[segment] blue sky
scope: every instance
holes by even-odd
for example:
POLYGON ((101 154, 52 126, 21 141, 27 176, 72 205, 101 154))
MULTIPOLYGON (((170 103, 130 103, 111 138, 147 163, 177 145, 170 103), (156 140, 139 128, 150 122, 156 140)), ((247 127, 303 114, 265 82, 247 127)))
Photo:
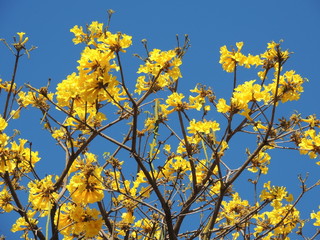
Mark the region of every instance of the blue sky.
MULTIPOLYGON (((296 109, 304 116, 314 113, 320 116, 319 110, 320 94, 319 76, 320 36, 320 2, 316 0, 270 0, 266 1, 246 0, 213 1, 208 0, 190 1, 176 1, 170 0, 155 1, 151 0, 147 1, 121 1, 95 0, 89 1, 77 0, 58 1, 24 0, 0 0, 0 38, 4 38, 10 41, 15 33, 21 31, 26 32, 30 43, 38 47, 31 55, 30 59, 25 58, 21 61, 17 79, 18 83, 28 82, 37 87, 46 85, 48 78, 52 79, 52 87, 75 70, 82 46, 74 46, 71 40, 73 35, 68 30, 75 25, 84 25, 93 21, 107 22, 107 9, 112 9, 116 11, 111 22, 111 31, 115 32, 120 31, 133 36, 133 45, 128 53, 144 53, 140 42, 143 38, 148 40, 149 48, 171 49, 176 46, 176 33, 182 40, 185 33, 189 35, 192 44, 184 59, 182 70, 184 87, 191 88, 198 82, 212 86, 219 97, 229 91, 232 83, 232 75, 223 72, 219 63, 219 48, 223 45, 231 46, 240 41, 244 41, 243 52, 247 53, 258 54, 264 51, 267 43, 272 40, 277 41, 284 39, 283 48, 294 52, 286 67, 287 70, 294 69, 298 73, 310 80, 305 86, 305 91, 299 103, 290 103, 284 110, 283 114, 291 114, 296 109)), ((297 154, 288 153, 283 161, 275 159, 273 174, 275 181, 279 184, 283 183, 293 189, 297 187, 296 175, 303 172, 310 171, 316 174, 320 169, 315 170, 315 165, 307 158, 303 159, 297 154)), ((34 114, 29 114, 23 121, 17 122, 15 128, 19 128, 23 137, 33 141, 33 147, 38 149, 41 155, 53 161, 61 156, 43 139, 50 138, 38 125, 40 116, 34 110, 34 114)), ((0 45, 0 78, 6 80, 10 79, 14 59, 3 45, 0 45)), ((127 57, 127 74, 135 74, 139 61, 131 57, 127 57)), ((254 75, 242 75, 243 80, 250 80, 256 78, 254 75)), ((316 209, 320 202, 311 205, 307 204, 305 208, 316 209)), ((0 234, 9 234, 2 224, 0 228, 0 234)), ((0 215, 0 222, 3 222, 4 215, 0 215)), ((317 190, 312 196, 320 196, 317 190)), ((285 155, 278 155, 282 159, 285 155)))

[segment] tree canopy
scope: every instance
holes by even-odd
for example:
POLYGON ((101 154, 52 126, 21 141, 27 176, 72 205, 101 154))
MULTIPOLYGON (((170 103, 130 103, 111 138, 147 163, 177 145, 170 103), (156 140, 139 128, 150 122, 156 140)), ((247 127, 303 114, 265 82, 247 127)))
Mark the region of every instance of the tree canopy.
POLYGON ((208 86, 195 83, 193 89, 185 89, 180 68, 190 45, 189 36, 177 37, 177 46, 172 50, 149 49, 147 40, 142 40, 144 54, 134 54, 140 65, 133 76, 126 74, 127 49, 132 46, 132 37, 122 32, 113 33, 109 31, 109 21, 114 11, 110 10, 107 25, 95 21, 85 27, 75 25, 70 31, 74 34, 73 43, 83 45, 76 70, 55 86, 51 86, 50 79, 45 87, 37 88, 30 84, 17 81, 16 74, 21 57, 31 56, 36 47, 31 47, 26 33, 18 32, 14 44, 2 39, 15 58, 11 80, 1 80, 0 157, 0 200, 1 218, 16 211, 19 216, 10 230, 25 239, 171 239, 287 239, 301 237, 314 239, 319 235, 320 211, 309 212, 310 219, 303 219, 297 206, 307 191, 316 190, 320 181, 310 182, 303 175, 299 176, 301 194, 294 196, 283 186, 273 185, 268 173, 274 151, 295 151, 319 165, 320 141, 319 127, 320 122, 314 114, 304 118, 297 112, 288 117, 278 117, 278 108, 292 101, 299 101, 306 80, 293 70, 285 68, 292 54, 282 48, 282 42, 270 41, 261 53, 254 55, 243 53, 244 42, 236 42, 235 47, 221 46, 220 51, 220 63, 223 70, 234 76, 229 93, 214 93, 214 82, 208 86), (26 139, 19 138, 19 132, 10 130, 10 124, 33 107, 41 113, 41 126, 48 131, 65 156, 64 160, 55 162, 64 170, 54 175, 49 167, 45 173, 38 171, 37 164, 48 159, 40 159, 43 149, 39 149, 26 139), (255 80, 238 80, 239 71, 253 71, 257 75, 255 80), (102 143, 104 154, 99 156, 91 149, 96 140, 102 143), (252 187, 241 194, 236 185, 244 181, 251 183, 252 187), (304 228, 307 224, 313 226, 313 233, 305 233, 304 228))

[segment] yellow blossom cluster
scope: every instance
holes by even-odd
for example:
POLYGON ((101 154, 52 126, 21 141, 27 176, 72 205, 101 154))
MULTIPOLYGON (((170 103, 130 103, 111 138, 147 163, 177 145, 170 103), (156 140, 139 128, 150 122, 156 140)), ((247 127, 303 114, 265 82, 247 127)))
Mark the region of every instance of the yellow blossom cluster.
POLYGON ((124 89, 113 72, 118 71, 119 67, 115 62, 116 54, 121 51, 122 52, 131 45, 131 36, 120 33, 113 34, 104 30, 102 23, 93 22, 88 26, 87 33, 84 33, 82 27, 75 26, 71 31, 76 36, 73 40, 75 44, 84 42, 87 46, 84 49, 78 62, 77 73, 75 72, 67 76, 67 78, 58 84, 56 95, 57 103, 59 107, 67 107, 73 110, 73 114, 67 120, 67 125, 84 130, 88 124, 91 127, 98 127, 103 120, 106 120, 106 116, 99 111, 99 104, 110 103, 122 109, 124 107, 119 103, 126 99, 124 89))
POLYGON ((288 50, 282 51, 280 44, 273 41, 271 41, 271 42, 267 44, 267 50, 262 54, 260 56, 263 62, 262 63, 263 71, 258 72, 258 75, 262 81, 263 80, 266 79, 266 76, 268 72, 271 68, 273 68, 277 71, 280 64, 280 69, 283 64, 289 57, 290 54, 288 50))
POLYGON ((0 134, 0 146, 1 150, 0 167, 0 173, 6 173, 4 172, 12 173, 17 168, 20 173, 28 173, 32 171, 33 165, 41 159, 38 156, 38 152, 33 151, 29 148, 24 146, 28 141, 24 139, 19 139, 19 144, 15 141, 11 142, 11 147, 7 146, 9 138, 6 134, 2 133, 4 134, 0 134))
POLYGON ((268 172, 268 165, 270 164, 270 160, 271 158, 269 154, 265 152, 265 149, 262 149, 252 160, 252 166, 249 167, 248 170, 254 173, 260 170, 262 174, 267 174, 268 172))
POLYGON ((7 121, 0 116, 0 131, 3 132, 8 125, 7 121))
POLYGON ((232 95, 231 102, 231 106, 227 104, 225 99, 221 98, 218 101, 217 105, 216 105, 218 113, 219 112, 226 113, 232 111, 236 112, 241 111, 240 114, 251 120, 250 114, 249 103, 252 102, 258 102, 263 101, 265 104, 269 102, 271 98, 269 91, 263 89, 261 85, 255 83, 255 80, 251 80, 237 86, 234 90, 233 97, 232 95))
POLYGON ((287 236, 292 233, 297 226, 303 222, 300 219, 300 213, 293 205, 289 204, 283 206, 280 204, 276 207, 274 207, 272 211, 266 211, 254 217, 257 218, 257 222, 258 226, 253 230, 255 230, 254 234, 256 238, 264 231, 274 228, 274 230, 269 232, 264 239, 276 239, 280 237, 283 239, 291 239, 287 236))
POLYGON ((228 201, 223 201, 222 204, 223 211, 221 211, 219 217, 219 218, 221 222, 223 218, 226 221, 220 224, 222 226, 226 226, 238 224, 242 218, 246 216, 247 214, 251 212, 252 208, 247 200, 242 200, 239 195, 238 193, 234 193, 231 200, 227 202, 228 201))
POLYGON ((71 170, 72 171, 77 171, 71 178, 67 188, 70 193, 72 199, 75 203, 79 204, 83 204, 94 203, 99 201, 103 199, 104 195, 104 188, 102 178, 102 167, 98 167, 95 163, 97 162, 95 155, 90 153, 86 153, 84 160, 78 159, 78 161, 75 161, 71 170))
POLYGON ((293 195, 287 192, 285 187, 271 186, 271 182, 269 180, 268 182, 264 184, 264 188, 261 193, 260 197, 261 201, 265 201, 266 200, 275 202, 274 206, 275 205, 284 199, 289 202, 293 201, 293 195))
POLYGON ((249 68, 253 65, 257 66, 262 64, 262 60, 260 59, 259 55, 254 56, 250 54, 247 56, 241 53, 242 48, 243 46, 243 42, 238 42, 236 43, 237 49, 237 51, 233 49, 232 51, 229 51, 226 46, 222 46, 220 49, 220 59, 219 63, 222 64, 223 69, 228 72, 233 72, 235 69, 236 65, 243 66, 247 68, 249 68))
MULTIPOLYGON (((299 145, 301 154, 308 154, 310 158, 314 159, 319 155, 320 151, 320 135, 319 133, 317 134, 316 130, 311 128, 305 131, 303 136, 300 141, 299 145)), ((320 165, 320 162, 316 163, 320 165)))
POLYGON ((281 100, 283 103, 289 101, 299 100, 301 91, 303 93, 303 89, 302 85, 304 81, 301 76, 293 71, 288 71, 279 76, 279 82, 276 77, 272 83, 265 85, 257 84, 255 80, 247 81, 242 84, 239 84, 234 90, 233 95, 231 99, 231 105, 228 105, 225 99, 221 98, 218 101, 216 105, 217 111, 223 113, 232 112, 236 113, 240 111, 239 114, 245 116, 247 119, 252 120, 251 115, 253 110, 250 110, 249 103, 260 102, 262 101, 264 105, 269 105, 274 98, 277 91, 277 100, 281 100))
POLYGON ((59 230, 65 237, 64 239, 84 238, 88 239, 88 238, 96 236, 99 232, 102 226, 103 221, 100 215, 98 210, 87 207, 81 205, 77 205, 69 202, 62 205, 60 209, 55 216, 55 222, 57 225, 59 230))
POLYGON ((291 204, 284 204, 283 201, 289 202, 293 202, 293 196, 287 192, 285 187, 271 186, 270 181, 264 184, 264 188, 261 193, 260 197, 261 201, 271 201, 272 211, 265 211, 261 213, 256 215, 255 218, 257 221, 257 226, 254 234, 256 238, 265 231, 272 230, 267 234, 266 239, 272 239, 275 237, 281 237, 285 239, 290 239, 286 237, 296 228, 298 224, 302 224, 302 220, 300 220, 300 212, 291 204))
POLYGON ((125 51, 124 49, 129 47, 132 43, 132 37, 125 34, 121 33, 112 34, 111 32, 105 30, 103 24, 96 21, 94 21, 87 27, 86 32, 83 31, 83 27, 76 25, 70 30, 75 36, 73 40, 74 44, 85 43, 88 45, 92 45, 95 47, 106 49, 110 49, 113 52, 121 51, 125 51))
POLYGON ((208 134, 217 131, 221 130, 220 129, 219 123, 218 123, 215 121, 206 121, 208 120, 201 121, 197 121, 194 119, 192 120, 191 120, 189 124, 190 124, 189 127, 187 127, 189 133, 192 134, 196 134, 201 133, 208 134))
MULTIPOLYGON (((14 82, 0 82, 0 89, 12 94, 18 108, 0 118, 0 213, 15 211, 21 214, 10 230, 24 232, 22 237, 29 240, 28 233, 32 231, 35 236, 43 230, 36 225, 47 215, 47 224, 56 235, 62 234, 65 240, 79 239, 167 239, 169 234, 173 239, 184 238, 194 238, 201 234, 208 240, 215 231, 220 239, 231 236, 235 239, 248 230, 248 236, 265 239, 289 239, 289 235, 302 221, 291 194, 284 187, 272 186, 270 182, 265 183, 258 202, 252 205, 233 190, 233 183, 246 169, 258 175, 268 173, 271 157, 267 151, 280 145, 294 142, 301 154, 308 154, 310 158, 317 158, 320 152, 320 136, 316 129, 320 124, 314 115, 304 119, 298 117, 281 120, 278 126, 273 116, 269 120, 269 111, 272 115, 278 104, 299 99, 303 90, 304 79, 293 70, 282 73, 283 64, 289 57, 289 51, 282 51, 279 43, 269 42, 267 51, 259 55, 242 54, 243 42, 236 42, 237 50, 230 50, 225 46, 220 48, 222 68, 228 72, 235 72, 238 65, 247 68, 260 66, 262 70, 257 74, 262 81, 250 80, 238 84, 235 78, 229 102, 224 98, 216 99, 211 88, 197 84, 190 92, 194 95, 188 97, 177 90, 182 60, 181 47, 167 51, 153 48, 137 71, 139 75, 135 83, 126 83, 120 57, 132 43, 131 36, 121 33, 111 33, 102 23, 93 22, 85 28, 76 26, 70 30, 74 35, 73 42, 86 44, 78 62, 77 69, 57 85, 55 93, 48 93, 49 85, 40 89, 29 87, 29 91, 22 91, 14 82), (30 105, 42 110, 45 127, 66 153, 66 164, 61 176, 50 175, 40 178, 34 166, 40 159, 37 152, 26 146, 28 141, 24 139, 15 140, 6 134, 9 121, 19 117, 20 111, 30 105), (248 158, 246 162, 230 161, 224 154, 232 137, 239 132, 257 135, 258 148, 252 153, 247 150, 248 158), (95 137, 102 137, 117 146, 106 155, 103 164, 88 148, 95 137), (180 234, 183 219, 200 212, 205 216, 196 231, 180 234), (212 106, 227 119, 227 127, 222 133, 218 132, 223 126, 210 115, 212 106), (27 189, 28 206, 24 209, 18 199, 20 189, 27 189), (120 126, 121 134, 117 132, 114 138, 108 128, 114 125, 120 126), (246 117, 238 124, 233 119, 235 113, 246 117), (64 117, 62 121, 54 116, 53 109, 57 109, 64 117), (132 171, 132 165, 124 156, 135 161, 138 167, 132 171), (273 78, 270 82, 266 81, 270 69, 274 71, 273 78), (122 126, 127 126, 125 136, 121 140, 122 126), (151 103, 155 104, 153 113, 149 113, 151 103), (154 92, 159 96, 147 101, 154 92), (175 122, 173 114, 177 113, 179 121, 175 122), (30 179, 27 185, 23 185, 25 178, 30 179), (219 226, 214 229, 205 229, 209 226, 219 226), (110 125, 104 122, 111 118, 110 125), (190 111, 197 113, 191 117, 190 111), (105 205, 106 198, 110 202, 105 205), (253 131, 246 128, 253 127, 253 131)), ((14 46, 17 51, 23 50, 28 39, 22 31, 14 46)), ((320 226, 320 212, 314 212, 309 216, 315 220, 314 226, 320 226)), ((258 177, 254 184, 258 185, 258 177)))
POLYGON ((5 188, 3 188, 0 192, 0 209, 2 209, 6 212, 11 212, 13 209, 13 205, 11 204, 12 198, 12 197, 9 191, 5 188))
POLYGON ((52 181, 52 177, 53 176, 49 175, 44 178, 45 179, 31 181, 28 183, 29 193, 29 197, 28 201, 32 204, 32 208, 36 210, 43 210, 50 211, 51 208, 53 204, 56 200, 58 196, 58 195, 54 190, 54 184, 52 181))
POLYGON ((190 92, 193 92, 199 94, 196 96, 189 96, 189 108, 195 109, 199 111, 202 107, 203 107, 205 111, 209 112, 211 108, 210 105, 205 105, 206 103, 206 97, 211 103, 215 98, 211 89, 211 88, 206 89, 206 87, 197 85, 195 88, 190 90, 190 92))
POLYGON ((54 95, 53 93, 49 93, 44 95, 29 91, 28 92, 20 91, 18 94, 18 101, 19 105, 23 107, 27 107, 29 105, 33 105, 31 106, 36 107, 42 109, 48 109, 49 107, 47 100, 48 99, 52 100, 54 95))
POLYGON ((11 82, 5 81, 4 83, 0 77, 0 89, 2 89, 7 92, 15 92, 16 90, 16 85, 17 87, 16 83, 11 84, 11 82))
POLYGON ((149 75, 149 77, 143 76, 139 76, 137 80, 136 88, 135 92, 140 94, 145 91, 157 91, 163 88, 171 86, 174 83, 180 78, 182 77, 180 71, 179 67, 182 63, 181 59, 178 55, 176 51, 172 50, 166 51, 162 51, 158 49, 154 49, 154 50, 150 52, 145 64, 140 66, 137 73, 143 73, 149 75))
POLYGON ((190 172, 190 165, 187 159, 186 159, 179 155, 177 155, 166 162, 166 163, 159 173, 158 179, 159 177, 159 179, 163 177, 164 178, 166 182, 173 181, 178 178, 181 179, 182 179, 184 175, 188 173, 189 170, 190 172))
MULTIPOLYGON (((195 170, 196 172, 196 179, 195 177, 196 182, 201 184, 202 182, 208 174, 209 171, 208 166, 208 162, 205 158, 204 160, 200 160, 196 162, 195 170)), ((210 187, 210 191, 215 193, 216 194, 218 193, 217 188, 220 185, 218 184, 214 184, 210 187)), ((211 173, 210 171, 210 176, 213 176, 217 174, 218 173, 218 169, 216 166, 215 168, 211 173)), ((192 176, 193 175, 189 174, 189 179, 191 183, 193 180, 192 176)))
MULTIPOLYGON (((25 217, 19 217, 13 225, 11 229, 12 232, 23 231, 25 231, 27 235, 29 230, 34 230, 37 224, 38 224, 38 220, 35 218, 33 217, 35 216, 37 212, 35 211, 29 210, 26 215, 27 215, 28 219, 28 222, 25 217)), ((28 239, 27 237, 26 239, 28 239)))
MULTIPOLYGON (((292 70, 286 72, 282 75, 280 75, 279 80, 278 93, 278 97, 283 103, 289 101, 296 101, 300 99, 300 95, 303 91, 304 90, 302 86, 302 85, 305 81, 300 75, 295 73, 296 72, 292 70)), ((265 90, 269 92, 273 95, 275 95, 276 89, 277 79, 275 78, 271 84, 265 86, 265 90)))
POLYGON ((312 212, 310 215, 311 219, 315 219, 316 221, 314 224, 314 226, 320 226, 320 211, 316 212, 312 212))
POLYGON ((155 220, 151 220, 147 218, 142 218, 144 219, 137 220, 134 225, 134 226, 137 230, 137 231, 141 232, 143 236, 147 236, 151 238, 158 239, 160 239, 160 229, 159 222, 155 220))

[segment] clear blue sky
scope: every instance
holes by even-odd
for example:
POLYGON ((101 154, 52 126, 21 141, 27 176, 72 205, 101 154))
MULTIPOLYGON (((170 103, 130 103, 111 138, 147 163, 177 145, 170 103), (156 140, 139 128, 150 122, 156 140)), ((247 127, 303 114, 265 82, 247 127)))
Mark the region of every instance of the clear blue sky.
MULTIPOLYGON (((18 82, 29 82, 33 85, 38 87, 46 85, 48 78, 52 78, 52 86, 54 86, 75 70, 82 46, 74 46, 71 40, 73 36, 68 30, 75 25, 84 25, 93 21, 106 22, 108 8, 116 11, 111 22, 111 31, 115 32, 120 31, 133 36, 133 45, 129 53, 143 53, 141 39, 147 39, 150 48, 170 49, 176 46, 176 33, 183 39, 184 34, 188 34, 191 40, 191 46, 184 60, 182 70, 184 87, 191 88, 198 82, 212 86, 218 96, 229 90, 232 79, 232 75, 223 72, 219 63, 219 48, 223 45, 230 46, 241 40, 245 43, 243 50, 246 53, 258 54, 264 51, 267 43, 272 40, 277 41, 284 39, 283 48, 294 52, 287 65, 287 70, 294 69, 298 73, 310 80, 305 86, 305 91, 299 103, 288 104, 286 111, 288 115, 297 109, 304 117, 315 112, 319 117, 320 88, 319 61, 320 51, 320 1, 316 0, 242 0, 216 1, 212 0, 186 1, 164 0, 160 1, 146 0, 142 1, 138 0, 117 1, 99 0, 86 1, 80 0, 53 1, 33 0, 0 0, 0 38, 4 38, 10 41, 15 33, 21 31, 26 32, 30 43, 39 48, 31 54, 31 59, 24 58, 20 63, 20 67, 17 77, 18 82)), ((281 155, 273 160, 272 166, 276 166, 271 173, 274 177, 274 183, 287 185, 293 189, 298 185, 296 178, 297 174, 309 171, 316 175, 319 170, 309 158, 302 159, 298 154, 287 154, 285 159, 281 155)), ((33 142, 33 147, 39 150, 41 156, 48 159, 52 162, 64 155, 54 155, 55 151, 44 139, 50 137, 38 126, 40 115, 30 115, 22 121, 16 123, 23 137, 33 142)), ((14 60, 5 47, 0 45, 0 78, 9 81, 14 60)), ((3 225, 4 215, 0 215, 0 234, 8 235, 8 229, 13 220, 8 221, 3 225)), ((137 65, 132 64, 134 59, 127 61, 133 65, 126 66, 128 73, 135 73, 137 65)), ((307 204, 303 207, 310 209, 316 209, 320 202, 311 205, 307 204)), ((319 191, 311 195, 319 199, 319 191)))

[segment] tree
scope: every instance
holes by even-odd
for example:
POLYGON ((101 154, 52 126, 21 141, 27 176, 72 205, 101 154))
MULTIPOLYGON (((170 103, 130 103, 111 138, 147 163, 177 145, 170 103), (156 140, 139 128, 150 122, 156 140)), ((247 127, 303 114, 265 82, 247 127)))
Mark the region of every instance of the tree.
MULTIPOLYGON (((188 35, 181 41, 177 36, 177 46, 174 50, 163 51, 156 49, 149 51, 147 41, 142 41, 146 52, 144 56, 136 55, 141 63, 134 85, 126 76, 123 61, 127 48, 131 46, 131 37, 123 33, 110 33, 109 24, 112 13, 110 9, 108 25, 93 22, 85 28, 76 26, 70 30, 74 35, 73 43, 84 45, 76 72, 72 73, 52 90, 50 83, 38 89, 28 84, 18 84, 15 77, 20 58, 25 54, 29 56, 34 47, 27 49, 28 39, 22 31, 13 46, 2 40, 15 56, 15 64, 11 80, 1 82, 3 105, 2 116, 0 120, 1 142, 0 175, 1 179, 0 206, 3 215, 13 212, 20 214, 10 231, 20 233, 21 237, 27 239, 92 239, 263 239, 288 239, 293 236, 305 237, 303 230, 305 222, 296 206, 304 194, 317 186, 320 182, 306 183, 307 178, 299 177, 302 192, 295 198, 282 186, 273 186, 270 181, 261 182, 261 175, 267 176, 272 151, 290 149, 313 159, 318 158, 320 136, 317 131, 320 121, 313 115, 303 119, 297 112, 288 118, 276 119, 277 108, 289 101, 299 100, 305 80, 293 70, 285 71, 285 64, 290 55, 289 50, 282 50, 281 43, 269 42, 265 52, 257 55, 246 55, 242 53, 243 42, 236 43, 236 49, 229 50, 226 46, 220 48, 222 68, 234 76, 233 85, 229 95, 217 98, 211 87, 197 84, 188 97, 179 84, 181 76, 180 66, 189 46, 188 35), (17 139, 17 133, 8 134, 8 125, 31 107, 39 109, 42 115, 41 123, 65 153, 64 170, 58 175, 50 174, 50 169, 44 174, 37 172, 37 164, 41 159, 26 139, 17 139), (234 186, 249 170, 252 174, 251 182, 254 190, 242 197, 234 186), (237 75, 239 68, 250 68, 254 66, 258 69, 258 80, 239 82, 237 75), (239 135, 245 140, 244 147, 236 162, 230 154, 234 138, 239 135), (94 139, 105 142, 108 150, 99 157, 89 150, 94 139), (218 112, 221 121, 213 120, 218 112)), ((309 217, 316 220, 309 224, 320 226, 320 212, 311 212, 309 217)), ((315 229, 312 239, 319 235, 320 231, 315 229)))

